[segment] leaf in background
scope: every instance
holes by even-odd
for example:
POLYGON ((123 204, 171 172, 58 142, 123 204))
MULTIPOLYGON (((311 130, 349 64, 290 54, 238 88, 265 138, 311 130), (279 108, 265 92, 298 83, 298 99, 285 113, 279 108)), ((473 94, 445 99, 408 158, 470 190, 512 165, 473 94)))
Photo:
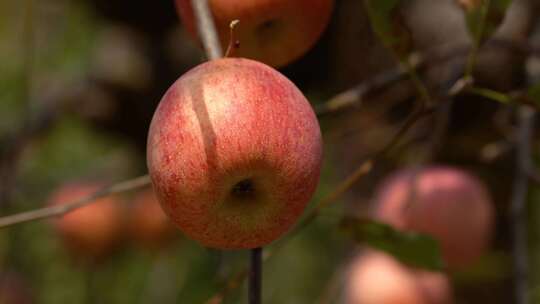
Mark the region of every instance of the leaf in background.
POLYGON ((497 29, 502 22, 505 16, 507 10, 512 1, 513 0, 457 0, 458 4, 464 9, 467 26, 476 44, 479 45, 488 39, 497 29))
POLYGON ((364 243, 388 253, 392 255, 402 262, 409 265, 432 270, 442 270, 444 266, 439 246, 436 240, 426 235, 413 232, 407 232, 399 231, 388 225, 379 222, 364 218, 355 218, 347 217, 342 220, 342 228, 352 236, 356 241, 364 243))
POLYGON ((373 30, 379 37, 385 46, 393 50, 401 60, 405 59, 411 52, 413 48, 413 42, 411 33, 409 29, 406 25, 399 9, 401 0, 365 0, 366 7, 373 30))
POLYGON ((536 83, 528 88, 527 93, 527 95, 535 104, 540 105, 540 83, 536 83))

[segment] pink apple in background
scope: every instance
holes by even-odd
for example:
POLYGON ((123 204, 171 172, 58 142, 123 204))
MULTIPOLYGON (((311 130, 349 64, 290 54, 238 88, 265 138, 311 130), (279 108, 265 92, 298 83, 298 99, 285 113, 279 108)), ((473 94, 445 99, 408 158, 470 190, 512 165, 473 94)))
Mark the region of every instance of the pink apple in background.
POLYGON ((165 211, 187 236, 209 247, 229 249, 252 248, 263 246, 278 238, 290 229, 300 216, 315 190, 318 183, 322 154, 322 144, 320 130, 317 119, 309 103, 297 87, 279 72, 264 64, 249 59, 227 58, 204 63, 189 71, 173 84, 161 101, 153 117, 149 132, 147 152, 147 162, 154 189, 165 211))
POLYGON ((179 231, 165 214, 153 190, 149 189, 136 194, 130 206, 129 219, 129 232, 132 239, 141 246, 150 249, 160 249, 171 243, 175 238, 179 236, 179 231))
MULTIPOLYGON (((306 53, 317 41, 329 22, 334 4, 334 0, 210 0, 209 4, 215 21, 222 47, 226 49, 230 38, 230 22, 236 19, 241 21, 235 30, 236 37, 241 43, 236 55, 260 61, 275 67, 281 67, 297 59, 306 53)), ((191 35, 196 38, 197 34, 193 11, 191 5, 191 0, 176 0, 176 4, 183 23, 191 35)))
MULTIPOLYGON (((110 196, 101 198, 91 204, 72 211, 59 218, 53 220, 54 227, 61 237, 66 247, 77 257, 83 259, 98 260, 104 257, 112 251, 117 245, 122 236, 124 224, 123 207, 119 197, 115 196, 110 196)), ((74 183, 65 184, 52 194, 49 200, 51 205, 56 205, 70 203, 88 196, 99 190, 102 186, 101 184, 89 182, 74 183)))
POLYGON ((422 270, 411 270, 420 289, 423 296, 427 303, 432 304, 449 304, 453 303, 453 297, 451 285, 448 276, 442 273, 428 271, 422 270))
POLYGON ((375 197, 374 217, 390 224, 397 228, 425 233, 431 235, 440 242, 443 256, 450 267, 457 268, 465 266, 476 261, 486 250, 490 242, 494 227, 494 212, 492 202, 486 187, 476 178, 460 170, 449 167, 432 167, 416 170, 407 170, 398 172, 384 181, 379 188, 375 197))
POLYGON ((448 278, 443 273, 430 272, 415 270, 407 267, 400 263, 392 257, 382 252, 371 250, 363 254, 357 256, 352 262, 348 270, 345 285, 345 304, 452 304, 452 289, 448 278))

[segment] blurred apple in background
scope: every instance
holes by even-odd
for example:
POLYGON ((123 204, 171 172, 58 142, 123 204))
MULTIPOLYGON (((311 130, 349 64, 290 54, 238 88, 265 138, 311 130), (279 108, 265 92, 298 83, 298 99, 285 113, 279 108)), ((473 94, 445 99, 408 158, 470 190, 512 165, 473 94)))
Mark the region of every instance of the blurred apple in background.
POLYGON ((378 188, 374 202, 374 217, 395 227, 401 229, 425 233, 430 235, 440 242, 443 255, 448 266, 457 268, 466 266, 476 261, 488 248, 494 229, 494 209, 489 193, 481 181, 465 172, 454 168, 441 166, 425 168, 416 170, 411 169, 398 172, 386 179, 378 188))
POLYGON ((450 282, 444 274, 440 273, 422 271, 409 268, 399 262, 389 255, 378 251, 370 250, 365 253, 358 255, 351 263, 346 279, 345 296, 346 304, 452 304, 452 294, 450 282))
POLYGON ((318 122, 311 106, 300 90, 282 74, 266 65, 249 59, 225 58, 204 63, 189 71, 173 84, 162 99, 155 113, 150 127, 148 139, 147 162, 154 189, 165 211, 187 236, 209 247, 228 249, 254 248, 266 245, 286 233, 296 222, 312 196, 318 184, 322 157, 322 140, 318 122))
POLYGON ((152 189, 138 192, 130 205, 129 228, 129 232, 132 239, 140 246, 150 249, 160 249, 172 242, 175 238, 179 236, 180 232, 169 219, 165 214, 152 189))
MULTIPOLYGON (((124 225, 124 212, 125 207, 118 196, 107 196, 96 201, 88 205, 70 212, 59 218, 53 220, 54 227, 62 238, 64 244, 72 254, 78 258, 93 260, 99 260, 107 255, 121 242, 124 225)), ((91 195, 102 187, 101 183, 83 182, 72 183, 61 186, 57 191, 52 194, 49 201, 51 205, 58 205, 73 202, 91 195)))
MULTIPOLYGON (((260 61, 275 67, 281 67, 297 59, 306 53, 317 41, 329 22, 334 4, 334 0, 253 0, 247 1, 237 0, 233 1, 227 0, 210 0, 209 5, 215 21, 222 47, 225 50, 229 42, 230 36, 230 22, 237 19, 241 23, 235 28, 236 37, 240 42, 240 47, 235 54, 239 57, 244 57, 260 61)), ((191 35, 196 39, 197 31, 191 0, 176 0, 176 4, 183 23, 191 35)))

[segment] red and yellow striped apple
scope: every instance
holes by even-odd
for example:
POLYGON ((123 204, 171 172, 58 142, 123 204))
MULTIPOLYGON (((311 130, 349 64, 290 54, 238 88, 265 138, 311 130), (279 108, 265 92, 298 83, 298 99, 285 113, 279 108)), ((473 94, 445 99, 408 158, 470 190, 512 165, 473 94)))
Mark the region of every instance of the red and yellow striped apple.
MULTIPOLYGON (((241 21, 235 31, 236 38, 240 41, 240 47, 237 51, 236 55, 260 61, 275 67, 281 67, 299 58, 315 44, 328 24, 333 10, 334 0, 210 0, 209 4, 215 21, 221 44, 225 50, 229 42, 230 31, 229 24, 236 19, 241 21)), ((196 39, 197 32, 191 0, 176 0, 177 9, 185 26, 190 34, 196 39)))
POLYGON ((229 249, 254 248, 268 244, 288 231, 301 214, 316 188, 319 177, 322 154, 322 141, 317 119, 309 103, 297 87, 280 73, 268 66, 252 60, 237 58, 225 58, 204 63, 189 71, 175 82, 162 99, 153 117, 149 132, 147 152, 147 162, 154 189, 165 211, 187 236, 209 247, 229 249))

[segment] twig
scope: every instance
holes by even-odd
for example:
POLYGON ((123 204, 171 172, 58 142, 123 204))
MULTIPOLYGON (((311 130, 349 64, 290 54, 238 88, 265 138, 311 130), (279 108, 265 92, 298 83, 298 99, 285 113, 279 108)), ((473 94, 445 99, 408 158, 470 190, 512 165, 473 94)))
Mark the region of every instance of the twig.
MULTIPOLYGON (((315 112, 319 117, 344 110, 354 106, 361 106, 365 97, 370 94, 384 89, 396 82, 403 80, 408 76, 409 70, 400 65, 392 69, 383 72, 347 90, 336 95, 325 102, 314 106, 315 112)), ((412 70, 426 66, 427 61, 423 60, 421 56, 413 56, 409 63, 412 70)))
POLYGON ((262 300, 261 294, 262 286, 262 248, 255 248, 250 250, 250 270, 249 275, 248 298, 248 304, 261 304, 262 300))
POLYGON ((150 184, 150 177, 146 175, 140 177, 125 181, 102 189, 89 196, 70 203, 37 209, 0 218, 0 229, 13 225, 22 223, 46 218, 56 216, 60 216, 74 210, 95 202, 98 198, 140 188, 150 184))
POLYGON ((212 15, 209 7, 208 0, 191 0, 192 6, 193 7, 196 19, 198 32, 202 42, 204 48, 207 55, 208 59, 212 60, 222 57, 222 51, 218 36, 212 15))
POLYGON ((512 200, 511 203, 511 213, 513 236, 513 252, 515 283, 515 295, 517 304, 529 304, 528 262, 527 227, 526 205, 528 189, 529 169, 531 166, 531 140, 533 135, 534 123, 534 112, 529 108, 523 106, 519 108, 519 127, 517 130, 517 151, 516 155, 517 171, 514 179, 512 200))
POLYGON ((229 43, 226 51, 224 57, 232 57, 235 55, 235 51, 240 47, 240 42, 237 38, 236 40, 235 29, 237 25, 241 22, 238 20, 233 20, 230 24, 230 30, 229 43))
POLYGON ((481 45, 489 10, 490 6, 490 0, 485 0, 480 9, 481 11, 480 23, 478 27, 478 30, 473 38, 473 43, 472 48, 467 62, 464 79, 472 79, 473 73, 474 68, 478 54, 481 45))

